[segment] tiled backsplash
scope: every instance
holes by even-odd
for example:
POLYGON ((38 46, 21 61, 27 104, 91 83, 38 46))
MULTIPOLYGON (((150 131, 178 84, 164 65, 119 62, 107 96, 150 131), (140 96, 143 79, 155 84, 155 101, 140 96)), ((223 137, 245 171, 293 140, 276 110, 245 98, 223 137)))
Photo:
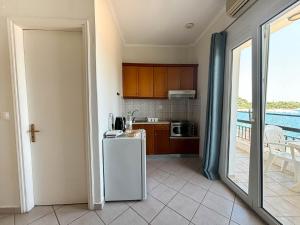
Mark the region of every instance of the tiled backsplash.
POLYGON ((136 99, 130 99, 132 100, 125 99, 123 102, 123 115, 127 115, 127 112, 132 111, 137 109, 139 111, 134 115, 137 117, 157 117, 161 120, 190 120, 198 123, 200 116, 200 103, 198 99, 194 100, 158 100, 136 99))

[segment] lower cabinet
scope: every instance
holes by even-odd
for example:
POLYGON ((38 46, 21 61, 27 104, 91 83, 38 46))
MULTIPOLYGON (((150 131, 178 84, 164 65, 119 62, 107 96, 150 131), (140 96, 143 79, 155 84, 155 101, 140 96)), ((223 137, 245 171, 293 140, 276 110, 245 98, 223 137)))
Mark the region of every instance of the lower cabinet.
POLYGON ((170 138, 170 148, 173 154, 199 154, 199 138, 172 138, 174 137, 170 138))
POLYGON ((154 148, 154 153, 157 154, 171 154, 172 152, 170 148, 170 137, 169 139, 170 133, 170 128, 169 124, 167 125, 155 125, 154 134, 155 134, 154 137, 155 138, 154 143, 155 143, 154 148))
POLYGON ((147 155, 151 155, 156 154, 156 155, 163 154, 199 154, 199 138, 183 138, 179 137, 179 138, 170 137, 170 124, 133 124, 133 129, 142 129, 146 130, 146 149, 147 155))

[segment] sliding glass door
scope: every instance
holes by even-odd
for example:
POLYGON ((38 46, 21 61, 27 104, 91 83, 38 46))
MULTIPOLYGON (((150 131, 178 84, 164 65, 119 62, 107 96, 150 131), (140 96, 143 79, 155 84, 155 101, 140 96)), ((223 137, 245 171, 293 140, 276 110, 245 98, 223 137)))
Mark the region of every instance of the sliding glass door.
POLYGON ((272 1, 259 1, 237 21, 227 29, 228 35, 226 55, 224 107, 220 174, 222 179, 230 188, 262 217, 269 224, 300 224, 300 1, 288 0, 274 0, 272 1))
POLYGON ((264 47, 262 50, 265 81, 264 116, 264 120, 263 147, 262 151, 263 157, 263 195, 262 204, 263 208, 278 220, 284 224, 300 224, 300 5, 298 4, 289 8, 282 13, 266 23, 262 27, 262 40, 264 47))
POLYGON ((231 82, 231 97, 230 134, 228 166, 228 178, 246 193, 248 193, 249 185, 249 173, 251 142, 251 133, 252 127, 251 123, 252 119, 252 50, 252 41, 251 39, 241 44, 232 50, 232 59, 231 82))

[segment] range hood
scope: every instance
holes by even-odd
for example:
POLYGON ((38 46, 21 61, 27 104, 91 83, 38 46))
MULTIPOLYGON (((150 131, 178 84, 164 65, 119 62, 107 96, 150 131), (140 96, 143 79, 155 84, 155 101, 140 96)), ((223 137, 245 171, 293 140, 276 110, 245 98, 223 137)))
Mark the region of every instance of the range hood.
POLYGON ((168 98, 171 99, 178 99, 185 98, 194 99, 196 94, 196 91, 194 90, 169 90, 168 93, 168 98))

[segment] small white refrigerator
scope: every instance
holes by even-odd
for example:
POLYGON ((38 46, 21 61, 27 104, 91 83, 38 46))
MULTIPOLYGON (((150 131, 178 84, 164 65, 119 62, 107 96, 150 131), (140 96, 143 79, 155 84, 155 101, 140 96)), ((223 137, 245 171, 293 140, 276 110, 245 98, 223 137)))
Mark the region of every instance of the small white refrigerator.
POLYGON ((146 183, 146 134, 144 130, 139 130, 139 133, 135 137, 130 137, 126 135, 122 135, 114 138, 103 138, 103 161, 104 183, 104 193, 105 201, 116 201, 139 200, 143 200, 147 198, 146 183))

